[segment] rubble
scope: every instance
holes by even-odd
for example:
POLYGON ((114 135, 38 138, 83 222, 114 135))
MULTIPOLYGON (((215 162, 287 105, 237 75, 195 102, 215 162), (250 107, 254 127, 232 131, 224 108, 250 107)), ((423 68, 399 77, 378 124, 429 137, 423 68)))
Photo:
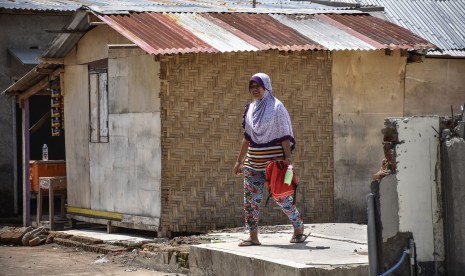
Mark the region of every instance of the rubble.
POLYGON ((25 234, 33 230, 33 228, 31 227, 4 227, 0 229, 0 243, 6 244, 21 245, 22 245, 22 239, 25 234))
POLYGON ((39 237, 48 231, 43 227, 39 227, 31 231, 26 232, 23 237, 22 239, 22 243, 25 247, 27 245, 34 246, 38 245, 42 242, 45 242, 46 238, 42 239, 39 237), (32 240, 32 244, 31 242, 32 240))

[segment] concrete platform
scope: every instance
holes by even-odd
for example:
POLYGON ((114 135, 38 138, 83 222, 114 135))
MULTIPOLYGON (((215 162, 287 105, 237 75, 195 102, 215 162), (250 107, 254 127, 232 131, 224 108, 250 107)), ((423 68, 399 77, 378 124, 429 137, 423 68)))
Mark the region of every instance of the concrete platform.
POLYGON ((310 236, 305 243, 297 244, 290 244, 289 241, 292 235, 292 229, 277 232, 263 233, 259 235, 262 246, 237 247, 239 241, 248 237, 247 232, 209 234, 212 238, 211 244, 196 245, 191 247, 189 257, 190 275, 270 275, 297 275, 301 276, 320 275, 344 276, 357 275, 368 275, 368 257, 366 225, 348 224, 334 224, 316 224, 306 225, 306 233, 312 232, 310 236))

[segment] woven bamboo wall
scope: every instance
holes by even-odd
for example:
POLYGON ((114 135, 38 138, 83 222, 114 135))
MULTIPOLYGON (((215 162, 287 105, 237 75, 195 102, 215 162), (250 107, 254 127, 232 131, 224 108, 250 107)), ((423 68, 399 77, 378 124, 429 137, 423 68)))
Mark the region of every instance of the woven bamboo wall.
MULTIPOLYGON (((297 203, 306 223, 329 222, 333 221, 333 147, 332 124, 331 63, 329 52, 314 52, 280 53, 276 51, 255 53, 197 54, 166 56, 160 57, 162 86, 160 95, 162 111, 162 213, 161 224, 163 231, 184 232, 201 232, 213 229, 243 226, 243 178, 233 175, 232 169, 238 154, 243 133, 241 125, 244 106, 252 99, 248 92, 248 80, 255 72, 264 72, 270 75, 275 96, 283 102, 290 113, 297 144, 294 158, 300 184, 297 203)), ((278 224, 289 224, 288 219, 273 201, 267 208, 262 208, 261 225, 278 224)))

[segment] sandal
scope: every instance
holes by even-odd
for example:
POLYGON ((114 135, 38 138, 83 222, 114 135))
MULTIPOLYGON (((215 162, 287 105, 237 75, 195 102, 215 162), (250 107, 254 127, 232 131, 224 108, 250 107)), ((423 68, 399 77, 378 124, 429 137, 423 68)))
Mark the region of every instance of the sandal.
POLYGON ((308 234, 307 235, 302 233, 303 234, 297 234, 293 235, 291 241, 290 239, 290 243, 301 243, 305 242, 308 237, 309 235, 310 237, 310 233, 308 234))
POLYGON ((261 244, 260 242, 256 242, 249 240, 244 240, 237 245, 239 246, 260 246, 261 244))

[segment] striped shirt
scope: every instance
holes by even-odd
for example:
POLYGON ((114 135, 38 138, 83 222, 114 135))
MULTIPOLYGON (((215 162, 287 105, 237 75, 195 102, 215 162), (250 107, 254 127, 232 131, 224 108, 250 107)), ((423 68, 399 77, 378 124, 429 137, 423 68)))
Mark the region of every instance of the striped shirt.
POLYGON ((258 171, 265 171, 267 163, 272 160, 279 159, 284 159, 284 150, 281 144, 274 146, 260 148, 252 147, 249 146, 246 158, 244 162, 244 167, 246 167, 258 171))

